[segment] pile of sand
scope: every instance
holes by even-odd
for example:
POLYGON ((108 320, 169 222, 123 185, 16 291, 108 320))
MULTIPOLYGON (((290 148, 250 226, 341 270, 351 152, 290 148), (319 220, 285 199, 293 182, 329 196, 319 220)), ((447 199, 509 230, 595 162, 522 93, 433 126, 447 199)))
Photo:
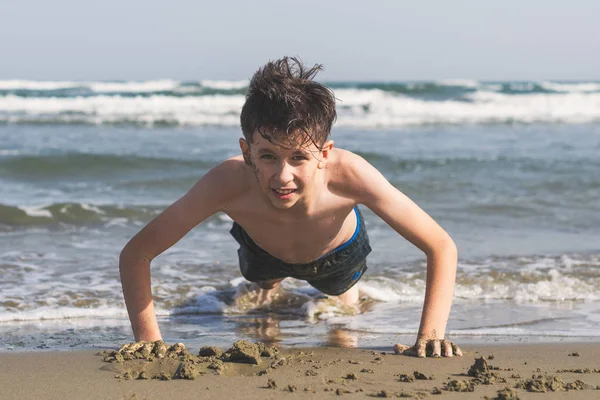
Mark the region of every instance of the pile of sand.
MULTIPOLYGON (((232 347, 225 351, 217 347, 210 346, 202 347, 196 356, 188 351, 183 343, 178 343, 168 346, 163 340, 152 342, 135 342, 126 344, 114 351, 105 351, 97 354, 103 356, 102 361, 118 364, 116 377, 122 379, 159 379, 163 380, 176 379, 194 379, 198 376, 210 373, 222 374, 226 369, 226 363, 241 363, 258 365, 262 363, 262 358, 276 358, 279 354, 278 349, 268 347, 261 343, 252 343, 242 340, 235 342, 232 347)), ((271 364, 282 363, 281 358, 271 364)))

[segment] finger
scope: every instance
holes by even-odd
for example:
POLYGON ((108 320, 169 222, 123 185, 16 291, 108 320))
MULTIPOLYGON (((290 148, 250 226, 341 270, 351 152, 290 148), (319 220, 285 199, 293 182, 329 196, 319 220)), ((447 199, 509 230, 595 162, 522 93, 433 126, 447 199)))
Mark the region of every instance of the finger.
POLYGON ((401 344, 397 344, 393 347, 395 354, 402 354, 406 351, 410 349, 410 346, 405 345, 401 344))
POLYGON ((461 350, 456 344, 452 343, 452 347, 453 351, 456 356, 463 356, 463 354, 461 350))
POLYGON ((416 349, 417 357, 424 358, 426 357, 426 349, 427 341, 423 340, 419 340, 416 345, 416 349))
POLYGON ((445 357, 453 357, 454 354, 453 353, 452 343, 451 342, 447 340, 443 340, 441 346, 442 344, 442 355, 445 357))
POLYGON ((440 340, 436 339, 431 341, 430 342, 433 350, 432 355, 432 357, 437 358, 441 357, 441 347, 440 340))

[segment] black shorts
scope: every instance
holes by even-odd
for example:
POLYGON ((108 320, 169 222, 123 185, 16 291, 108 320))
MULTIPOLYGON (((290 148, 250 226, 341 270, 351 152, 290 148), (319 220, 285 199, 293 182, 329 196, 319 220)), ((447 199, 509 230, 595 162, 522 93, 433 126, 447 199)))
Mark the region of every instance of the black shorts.
POLYGON ((325 255, 312 262, 303 264, 293 264, 282 261, 268 253, 257 245, 240 225, 234 222, 230 233, 240 245, 238 252, 241 273, 247 280, 253 282, 279 279, 290 277, 307 281, 311 286, 328 295, 339 295, 345 292, 355 285, 367 269, 366 258, 371 251, 368 237, 361 212, 355 207, 355 211, 357 218, 357 227, 351 239, 325 255))

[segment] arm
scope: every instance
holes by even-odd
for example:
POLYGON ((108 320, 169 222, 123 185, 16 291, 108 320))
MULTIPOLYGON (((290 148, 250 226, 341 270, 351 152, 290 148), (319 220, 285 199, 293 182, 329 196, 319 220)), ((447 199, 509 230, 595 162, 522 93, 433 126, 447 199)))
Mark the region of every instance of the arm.
POLYGON ((425 253, 427 261, 426 291, 417 342, 413 349, 415 355, 424 356, 427 345, 433 347, 433 354, 450 356, 461 353, 456 346, 453 353, 451 342, 443 340, 452 302, 457 263, 457 249, 449 235, 424 211, 387 181, 380 172, 359 156, 351 155, 351 175, 349 181, 353 187, 360 188, 356 194, 357 200, 368 207, 401 235, 425 253))
POLYGON ((236 185, 240 163, 234 160, 228 160, 210 171, 199 181, 181 198, 166 209, 157 217, 149 223, 127 243, 120 255, 119 268, 125 302, 136 341, 153 341, 162 339, 154 310, 151 288, 150 262, 157 256, 176 243, 195 226, 220 210, 227 201, 234 195, 241 185, 236 185))

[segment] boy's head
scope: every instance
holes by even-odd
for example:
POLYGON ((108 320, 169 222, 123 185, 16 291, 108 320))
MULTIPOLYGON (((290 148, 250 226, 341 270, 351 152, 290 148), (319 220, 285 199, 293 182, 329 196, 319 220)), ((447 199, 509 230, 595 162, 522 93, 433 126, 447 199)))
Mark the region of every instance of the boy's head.
POLYGON ((275 145, 285 148, 306 144, 314 144, 318 149, 325 143, 329 135, 333 123, 336 117, 335 98, 331 90, 325 86, 312 80, 321 69, 322 65, 316 65, 311 68, 307 68, 296 58, 285 57, 278 60, 269 62, 255 73, 250 82, 246 100, 241 112, 241 128, 247 143, 252 144, 255 132, 275 145))
POLYGON ((256 72, 251 81, 246 99, 241 115, 241 125, 245 139, 240 139, 240 146, 246 163, 253 166, 259 186, 265 195, 276 208, 283 209, 290 208, 299 201, 308 202, 318 194, 318 175, 317 170, 325 168, 333 145, 331 140, 327 141, 331 127, 336 116, 334 95, 330 89, 311 80, 321 68, 319 64, 307 70, 296 58, 286 58, 270 62, 256 72))

